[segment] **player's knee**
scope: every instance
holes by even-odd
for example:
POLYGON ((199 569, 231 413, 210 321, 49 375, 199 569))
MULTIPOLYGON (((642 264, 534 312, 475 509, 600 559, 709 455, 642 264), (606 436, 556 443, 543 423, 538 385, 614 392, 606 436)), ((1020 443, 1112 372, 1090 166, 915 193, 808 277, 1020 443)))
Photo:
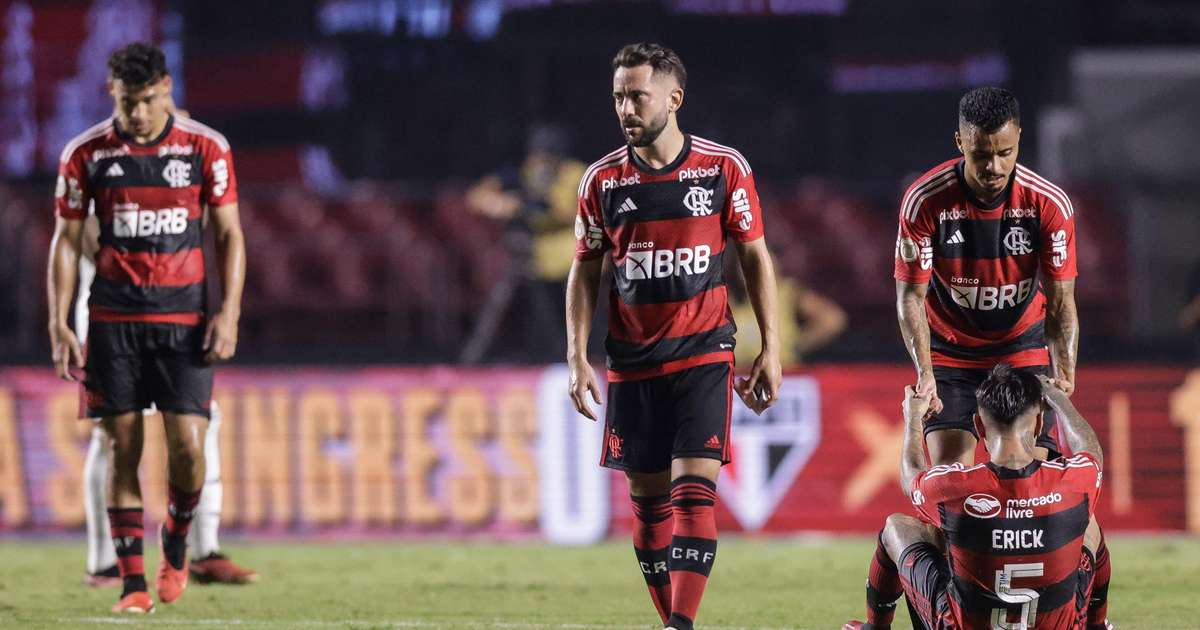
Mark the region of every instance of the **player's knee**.
POLYGON ((656 473, 645 473, 627 472, 626 475, 629 486, 631 496, 659 496, 668 494, 670 490, 670 470, 656 473))

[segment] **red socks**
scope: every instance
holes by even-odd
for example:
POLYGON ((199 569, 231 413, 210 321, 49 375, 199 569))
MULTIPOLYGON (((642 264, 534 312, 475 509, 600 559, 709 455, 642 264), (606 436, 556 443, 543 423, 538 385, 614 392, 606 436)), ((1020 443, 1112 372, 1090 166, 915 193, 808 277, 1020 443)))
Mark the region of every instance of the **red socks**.
POLYGON ((893 620, 897 601, 902 593, 902 588, 896 565, 888 555, 880 537, 869 568, 866 587, 867 601, 867 610, 866 629, 883 630, 889 628, 893 620))
POLYGON ((670 545, 668 563, 671 586, 671 614, 666 624, 682 630, 691 630, 698 610, 715 557, 717 545, 717 534, 714 508, 716 497, 716 483, 703 477, 687 475, 672 481, 670 498, 675 519, 674 532, 670 545))
POLYGON ((635 552, 652 600, 665 625, 671 612, 671 579, 668 567, 669 547, 671 542, 674 525, 671 503, 667 495, 649 497, 631 496, 634 516, 633 529, 633 541, 635 552))
POLYGON ((1096 555, 1092 589, 1087 612, 1087 627, 1093 627, 1104 628, 1105 621, 1107 616, 1107 600, 1111 571, 1109 552, 1102 534, 1096 555))
POLYGON ((147 590, 144 574, 143 549, 144 528, 143 519, 143 508, 109 508, 107 512, 117 558, 117 563, 124 585, 122 597, 132 592, 147 590))
POLYGON ((167 517, 163 529, 165 536, 163 543, 163 550, 169 563, 176 569, 182 569, 184 564, 184 558, 186 551, 186 537, 201 495, 201 490, 191 491, 182 490, 170 484, 168 490, 168 502, 167 517))

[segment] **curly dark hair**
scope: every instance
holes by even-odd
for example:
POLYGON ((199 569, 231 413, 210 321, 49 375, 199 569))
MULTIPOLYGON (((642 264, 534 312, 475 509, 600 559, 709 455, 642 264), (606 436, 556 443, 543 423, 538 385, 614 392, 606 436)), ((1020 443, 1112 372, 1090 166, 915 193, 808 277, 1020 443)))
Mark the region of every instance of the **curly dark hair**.
POLYGON ((987 133, 994 133, 1011 120, 1018 127, 1020 123, 1019 103, 1011 91, 1003 88, 989 86, 977 88, 966 93, 959 101, 959 125, 969 124, 987 133))
POLYGON ((1032 407, 1039 404, 1042 396, 1042 386, 1037 376, 1028 371, 1018 370, 1007 364, 999 364, 994 367, 987 378, 976 391, 976 398, 981 409, 985 410, 992 419, 1001 424, 1008 425, 1025 413, 1032 407))
POLYGON ((112 53, 108 61, 109 74, 111 78, 120 80, 128 86, 139 87, 152 84, 168 75, 165 57, 162 51, 157 47, 141 42, 135 42, 118 49, 112 53))
POLYGON ((642 42, 626 45, 619 50, 613 59, 612 66, 614 71, 621 67, 631 68, 649 64, 655 74, 664 73, 673 75, 681 88, 686 88, 687 73, 681 60, 674 51, 659 44, 642 42))

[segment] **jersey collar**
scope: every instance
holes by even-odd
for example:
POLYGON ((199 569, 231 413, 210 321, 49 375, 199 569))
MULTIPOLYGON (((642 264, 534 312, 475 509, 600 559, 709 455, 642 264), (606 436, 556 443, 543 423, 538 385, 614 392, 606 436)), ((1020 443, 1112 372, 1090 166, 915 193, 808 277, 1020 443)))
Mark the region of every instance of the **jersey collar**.
POLYGON ((1007 185, 1001 194, 997 197, 995 201, 989 204, 985 203, 976 196, 972 190, 967 184, 964 173, 965 163, 965 159, 961 157, 955 165, 955 173, 959 186, 963 189, 966 199, 974 206, 983 210, 996 210, 1005 204, 1010 197, 1015 177, 1015 171, 1010 176, 1007 185))
POLYGON ((117 136, 124 140, 137 146, 147 147, 156 145, 165 139, 172 130, 174 121, 174 115, 169 113, 168 119, 162 131, 157 137, 150 141, 145 143, 138 142, 130 135, 123 130, 117 122, 115 116, 113 120, 113 128, 117 136))
POLYGON ((1022 469, 1014 469, 998 466, 991 462, 987 462, 986 465, 995 475, 1001 479, 1014 479, 1027 478, 1033 475, 1041 466, 1042 461, 1036 459, 1022 469))
POLYGON ((661 168, 655 169, 641 159, 633 149, 632 145, 627 145, 627 149, 631 163, 638 169, 648 174, 657 176, 666 175, 674 171, 680 167, 688 157, 691 151, 692 142, 690 134, 684 134, 685 141, 681 150, 676 158, 670 163, 661 168))

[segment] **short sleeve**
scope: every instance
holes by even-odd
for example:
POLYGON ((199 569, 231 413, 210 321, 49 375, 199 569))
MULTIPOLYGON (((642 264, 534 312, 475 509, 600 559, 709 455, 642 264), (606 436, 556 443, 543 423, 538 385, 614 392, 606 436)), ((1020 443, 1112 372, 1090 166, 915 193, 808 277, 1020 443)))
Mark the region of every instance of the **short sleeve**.
POLYGON ((610 248, 610 244, 604 230, 603 218, 599 201, 599 196, 592 186, 592 181, 586 181, 581 182, 574 228, 576 243, 576 249, 575 256, 577 260, 590 260, 595 259, 603 255, 604 251, 610 248))
POLYGON ((895 250, 894 279, 915 284, 923 284, 929 282, 933 261, 933 250, 932 243, 933 225, 928 213, 923 212, 920 205, 902 205, 899 220, 899 226, 895 250))
POLYGON ((1040 267, 1045 276, 1055 280, 1068 280, 1077 277, 1076 233, 1073 206, 1065 194, 1056 189, 1052 196, 1048 195, 1041 211, 1041 241, 1043 245, 1040 254, 1040 267))
POLYGON ((1099 463, 1092 454, 1084 452, 1080 452, 1069 458, 1057 460, 1065 465, 1066 469, 1063 482, 1067 487, 1076 491, 1086 493, 1089 499, 1089 512, 1094 513, 1098 500, 1102 483, 1103 474, 1099 463))
POLYGON ((204 203, 212 207, 235 203, 237 199, 237 186, 231 149, 229 145, 210 141, 207 148, 203 153, 203 159, 204 181, 202 194, 204 203))
POLYGON ((957 464, 936 466, 921 473, 913 482, 913 486, 910 492, 910 499, 921 519, 938 527, 942 527, 939 503, 968 494, 966 469, 961 463, 957 464))
POLYGON ((731 159, 732 164, 727 171, 727 195, 724 212, 724 226, 726 233, 739 242, 750 242, 762 237, 764 233, 762 210, 753 175, 748 166, 731 159))
POLYGON ((86 218, 91 197, 91 192, 88 184, 82 148, 77 148, 69 155, 64 155, 60 162, 55 191, 55 211, 57 215, 66 219, 81 220, 86 218))

